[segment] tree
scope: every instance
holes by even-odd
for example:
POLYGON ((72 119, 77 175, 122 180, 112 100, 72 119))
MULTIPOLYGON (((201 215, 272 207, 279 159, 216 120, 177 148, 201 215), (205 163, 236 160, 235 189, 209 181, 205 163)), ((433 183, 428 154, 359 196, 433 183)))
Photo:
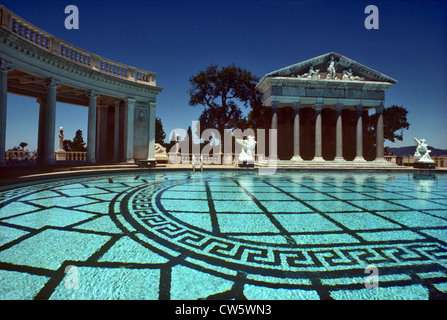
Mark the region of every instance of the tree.
MULTIPOLYGON (((191 87, 188 91, 190 95, 189 105, 194 106, 203 105, 205 108, 199 118, 201 131, 210 128, 214 128, 218 130, 222 137, 225 129, 239 128, 243 129, 248 126, 248 121, 243 116, 240 105, 253 108, 260 100, 260 96, 255 87, 259 78, 247 70, 237 67, 233 64, 229 66, 220 68, 218 65, 210 64, 204 71, 200 71, 197 75, 191 77, 189 80, 191 87)), ((252 118, 257 120, 258 114, 254 114, 252 118)))
POLYGON ((19 146, 23 151, 24 149, 24 148, 29 144, 25 142, 21 142, 19 145, 19 146))
POLYGON ((76 132, 75 136, 72 141, 71 144, 71 150, 74 151, 86 151, 85 143, 83 139, 83 135, 82 130, 78 129, 76 132))
POLYGON ((166 134, 164 130, 162 122, 160 118, 156 117, 155 122, 155 142, 160 144, 164 144, 164 141, 166 137, 166 134))
MULTIPOLYGON (((384 140, 387 140, 393 143, 397 140, 402 141, 403 139, 404 130, 408 130, 410 126, 409 122, 407 121, 407 117, 408 111, 404 107, 400 106, 393 105, 385 109, 384 107, 383 114, 384 140)), ((369 157, 373 157, 375 153, 376 145, 376 132, 377 114, 373 113, 367 117, 366 122, 367 122, 366 143, 368 147, 369 153, 368 152, 369 157)))

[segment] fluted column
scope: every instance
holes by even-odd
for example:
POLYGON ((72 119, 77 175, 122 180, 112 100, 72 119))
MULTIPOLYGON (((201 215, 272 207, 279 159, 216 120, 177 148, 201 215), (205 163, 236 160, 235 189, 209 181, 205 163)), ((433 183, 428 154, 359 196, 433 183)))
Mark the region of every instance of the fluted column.
POLYGON ((134 117, 135 99, 128 98, 124 100, 124 128, 123 151, 123 162, 133 162, 134 140, 134 117))
POLYGON ((343 146, 342 125, 342 113, 343 105, 342 103, 338 103, 336 107, 336 154, 334 160, 335 161, 344 161, 343 154, 343 146))
POLYGON ((156 103, 154 102, 150 102, 149 105, 149 134, 148 155, 148 160, 151 161, 155 161, 155 126, 156 120, 155 122, 156 114, 156 103))
POLYGON ((115 101, 115 107, 114 126, 114 145, 113 162, 118 162, 119 160, 119 124, 120 120, 119 116, 120 112, 120 107, 121 101, 115 101))
POLYGON ((324 161, 323 157, 322 156, 322 126, 321 119, 322 103, 317 103, 315 106, 316 117, 315 122, 315 155, 313 161, 324 161))
POLYGON ((50 78, 45 81, 45 84, 47 93, 45 98, 40 105, 39 118, 38 144, 38 162, 45 164, 51 164, 55 163, 54 153, 55 151, 55 132, 56 128, 55 124, 56 114, 56 94, 57 88, 61 85, 60 81, 50 78))
POLYGON ((277 137, 278 129, 278 102, 274 101, 273 103, 272 101, 272 114, 271 127, 269 135, 269 158, 272 159, 276 159, 277 157, 277 150, 278 135, 277 137))
POLYGON ((376 107, 377 120, 376 127, 376 161, 380 161, 381 162, 385 161, 384 156, 384 136, 383 117, 383 113, 384 107, 382 103, 380 106, 376 107))
POLYGON ((89 98, 88 121, 87 144, 87 163, 96 163, 96 116, 97 98, 101 95, 97 92, 92 90, 87 93, 87 95, 89 98))
POLYGON ((13 65, 10 63, 0 59, 0 90, 1 95, 0 100, 0 166, 6 165, 5 157, 6 143, 6 133, 7 111, 7 73, 13 69, 13 65))
POLYGON ((293 156, 291 160, 298 161, 302 161, 302 159, 300 155, 300 117, 299 113, 300 103, 295 101, 294 106, 294 123, 293 121, 294 127, 294 133, 293 137, 294 145, 294 151, 293 156))
POLYGON ((356 156, 354 160, 355 161, 366 161, 363 157, 363 132, 362 121, 363 105, 361 104, 356 106, 356 156))

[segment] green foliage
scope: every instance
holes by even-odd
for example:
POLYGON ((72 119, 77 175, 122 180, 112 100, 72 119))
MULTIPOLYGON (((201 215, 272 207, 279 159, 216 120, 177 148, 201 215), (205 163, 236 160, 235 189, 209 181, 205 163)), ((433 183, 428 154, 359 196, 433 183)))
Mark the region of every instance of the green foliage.
POLYGON ((190 78, 191 88, 187 91, 190 95, 189 105, 194 106, 203 105, 205 108, 199 118, 201 131, 210 128, 215 128, 223 135, 225 129, 239 128, 243 129, 251 125, 257 125, 260 111, 261 100, 261 96, 255 87, 260 78, 248 71, 232 64, 232 65, 220 68, 218 65, 210 64, 205 70, 190 78), (253 109, 251 114, 248 119, 243 116, 240 106, 249 107, 253 109))
POLYGON ((75 136, 72 141, 71 144, 71 151, 86 151, 85 142, 84 142, 82 130, 78 129, 76 132, 75 136))
POLYGON ((155 122, 155 142, 163 145, 166 137, 166 134, 164 130, 162 122, 160 118, 156 117, 155 122))
POLYGON ((23 151, 24 149, 28 144, 29 143, 24 142, 20 142, 19 146, 23 151))
MULTIPOLYGON (((383 113, 384 139, 394 143, 397 140, 402 141, 403 139, 404 130, 409 130, 410 125, 407 119, 408 111, 402 106, 393 105, 387 108, 384 108, 383 113)), ((368 155, 370 158, 374 158, 375 151, 376 147, 376 132, 377 114, 373 113, 366 118, 367 128, 365 140, 367 150, 369 150, 368 155)))

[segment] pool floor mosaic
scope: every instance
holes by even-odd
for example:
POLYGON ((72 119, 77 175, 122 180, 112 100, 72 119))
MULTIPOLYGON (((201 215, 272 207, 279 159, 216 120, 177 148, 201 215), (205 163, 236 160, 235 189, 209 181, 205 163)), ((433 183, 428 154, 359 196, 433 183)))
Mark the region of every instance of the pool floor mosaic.
POLYGON ((166 172, 114 175, 69 179, 0 190, 0 299, 252 299, 257 300, 284 299, 437 299, 446 297, 447 283, 447 175, 430 175, 383 173, 278 172, 274 175, 261 176, 254 171, 242 172, 209 172, 202 173, 166 172), (379 278, 372 278, 366 268, 376 266, 379 278), (374 288, 368 289, 370 279, 376 280, 374 288))

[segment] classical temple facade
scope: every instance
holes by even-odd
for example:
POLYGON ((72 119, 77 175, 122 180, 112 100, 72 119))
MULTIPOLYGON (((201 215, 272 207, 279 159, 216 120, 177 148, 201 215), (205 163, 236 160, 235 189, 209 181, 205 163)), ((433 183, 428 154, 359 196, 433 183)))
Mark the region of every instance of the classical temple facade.
POLYGON ((277 158, 288 165, 313 164, 325 165, 337 164, 386 166, 390 165, 384 159, 383 112, 386 89, 394 85, 397 81, 335 52, 331 52, 266 74, 257 85, 257 89, 262 92, 267 113, 265 129, 277 129, 277 158), (371 108, 377 113, 376 134, 376 152, 368 162, 364 158, 371 158, 370 150, 366 150, 364 141, 366 128, 365 117, 371 108))
POLYGON ((56 101, 88 108, 87 162, 132 162, 137 159, 155 161, 154 151, 155 141, 155 118, 156 96, 163 90, 156 86, 156 74, 112 61, 80 49, 50 34, 26 21, 4 7, 0 5, 0 88, 1 92, 0 105, 0 166, 5 164, 7 92, 36 98, 36 107, 39 106, 38 144, 37 161, 46 164, 54 163, 55 140, 58 127, 65 124, 56 124, 56 101))

